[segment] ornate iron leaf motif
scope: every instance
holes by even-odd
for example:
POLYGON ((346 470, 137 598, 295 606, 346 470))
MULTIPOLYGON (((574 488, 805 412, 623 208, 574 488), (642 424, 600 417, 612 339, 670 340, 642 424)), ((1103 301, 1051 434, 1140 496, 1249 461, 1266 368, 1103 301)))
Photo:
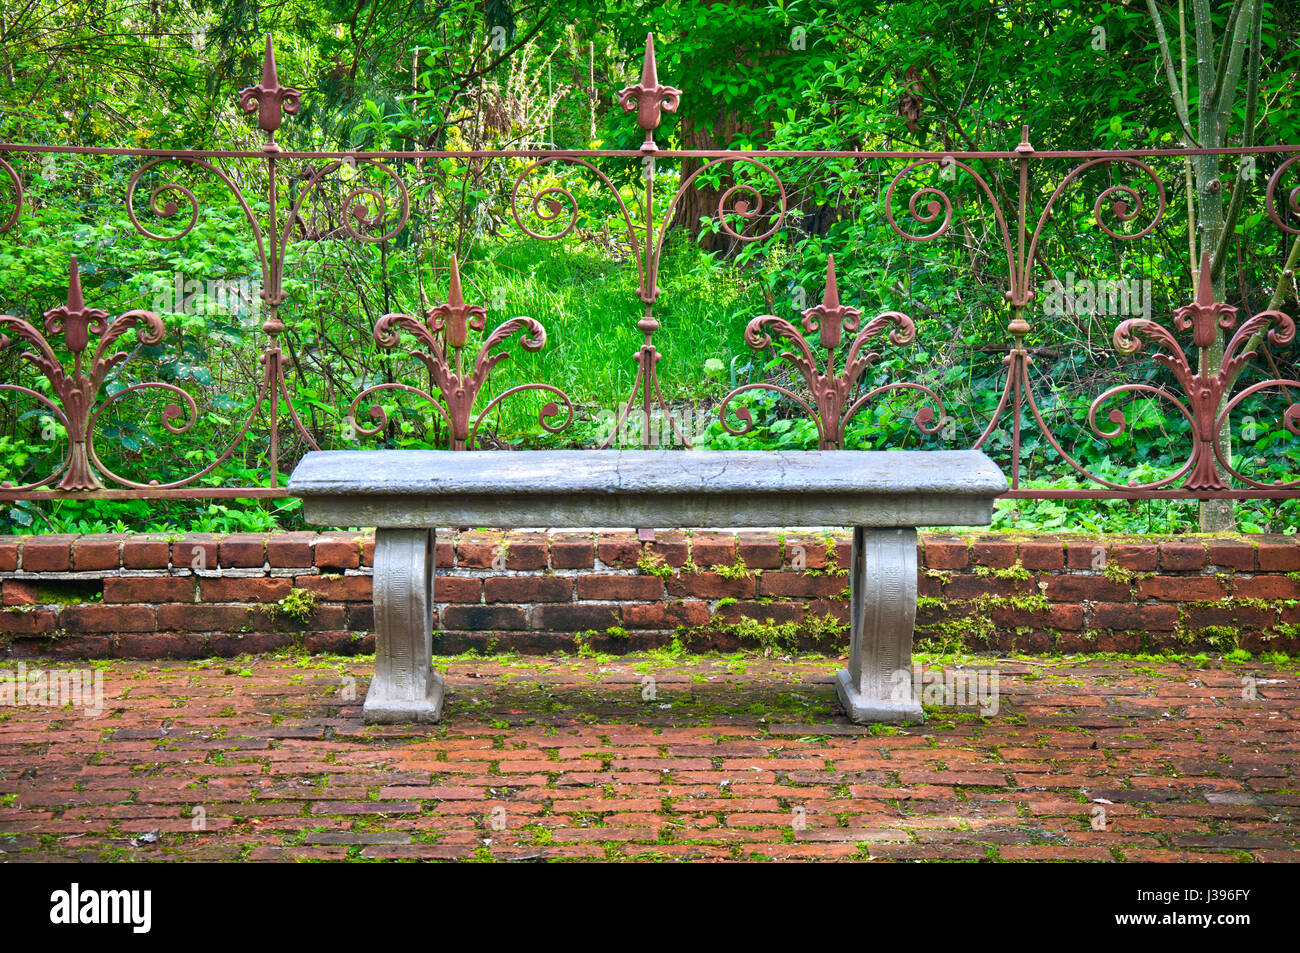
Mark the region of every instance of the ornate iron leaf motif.
MULTIPOLYGON (((180 396, 190 413, 184 415, 178 403, 168 404, 163 413, 163 425, 174 434, 184 433, 193 424, 196 408, 191 397, 174 384, 154 381, 133 385, 99 403, 100 390, 111 372, 130 358, 128 351, 112 351, 114 344, 132 327, 138 328, 138 340, 145 345, 159 345, 166 335, 163 319, 152 311, 131 310, 110 321, 106 311, 85 305, 77 260, 74 256, 69 265, 69 284, 66 303, 44 312, 44 331, 13 315, 0 315, 0 327, 31 346, 19 356, 42 373, 50 385, 54 399, 22 385, 3 383, 0 388, 37 399, 66 429, 70 450, 62 467, 43 481, 17 488, 4 484, 5 489, 33 489, 58 480, 57 489, 67 491, 91 491, 105 487, 95 471, 108 472, 95 456, 94 427, 103 410, 128 393, 147 388, 159 388, 180 396), (74 356, 70 372, 51 344, 51 338, 62 335, 64 348, 74 356), (99 338, 93 354, 85 356, 92 334, 99 338), (174 420, 185 415, 185 423, 177 427, 174 420)), ((8 334, 0 333, 0 350, 13 343, 8 334)))
POLYGON ((236 434, 201 468, 163 487, 169 489, 194 484, 230 460, 264 412, 268 422, 266 490, 280 486, 280 457, 285 436, 296 439, 308 449, 320 449, 316 439, 299 414, 286 375, 286 362, 280 339, 286 328, 279 311, 286 297, 284 278, 288 248, 303 219, 303 210, 325 179, 346 165, 373 170, 395 189, 397 201, 390 204, 376 187, 364 183, 352 184, 342 201, 342 227, 348 238, 373 245, 393 239, 406 225, 410 213, 409 191, 399 176, 378 157, 363 155, 329 159, 318 167, 305 169, 288 210, 277 202, 285 159, 274 138, 285 113, 297 114, 302 99, 299 90, 280 84, 271 39, 268 33, 263 59, 261 82, 238 93, 239 108, 248 113, 257 112, 259 128, 267 135, 262 159, 266 172, 266 213, 260 214, 242 188, 251 180, 231 172, 223 163, 230 154, 183 151, 147 159, 130 178, 126 192, 126 211, 131 222, 142 235, 156 241, 175 242, 190 234, 199 222, 200 201, 195 192, 180 181, 166 179, 149 189, 142 205, 159 219, 179 219, 179 227, 172 233, 154 231, 140 222, 137 194, 146 175, 159 173, 166 164, 179 164, 184 170, 213 176, 238 203, 260 265, 264 340, 256 395, 236 434))
POLYGON ((674 87, 661 85, 658 79, 653 34, 647 36, 640 82, 622 89, 618 95, 620 105, 625 112, 636 112, 638 125, 646 134, 645 142, 641 147, 641 152, 654 153, 658 148, 653 138, 653 132, 660 124, 663 112, 676 113, 683 91, 674 87))
POLYGON ((944 415, 941 399, 925 385, 898 381, 877 387, 849 402, 850 397, 869 366, 880 358, 879 353, 865 349, 870 341, 888 328, 890 343, 901 346, 916 341, 913 319, 899 311, 885 311, 860 328, 862 312, 840 302, 833 255, 829 256, 823 302, 801 312, 801 329, 786 319, 768 313, 750 320, 745 332, 746 343, 756 351, 774 346, 774 338, 786 341, 790 347, 779 355, 798 370, 812 396, 812 404, 788 388, 775 383, 763 382, 744 385, 731 391, 719 405, 719 419, 727 432, 740 436, 753 430, 752 414, 743 405, 734 411, 742 426, 733 429, 727 418, 733 400, 744 391, 761 390, 776 392, 794 401, 817 424, 819 449, 843 449, 845 425, 872 400, 891 390, 916 390, 933 400, 940 409, 938 419, 930 407, 922 407, 914 418, 918 428, 927 434, 937 433, 944 415), (854 335, 841 369, 836 367, 836 353, 846 332, 854 335), (815 334, 827 355, 824 370, 805 336, 815 334))
MULTIPOLYGON (((1115 439, 1124 432, 1126 420, 1120 409, 1113 410, 1108 417, 1116 428, 1103 432, 1096 426, 1095 415, 1102 404, 1121 393, 1146 393, 1172 403, 1192 426, 1194 442, 1189 460, 1171 477, 1139 488, 1153 488, 1173 482, 1185 474, 1182 485, 1190 491, 1223 490, 1228 488, 1215 465, 1216 461, 1224 472, 1250 486, 1264 487, 1235 469, 1219 438, 1228 415, 1248 396, 1269 388, 1300 389, 1300 381, 1276 379, 1259 382, 1246 388, 1225 403, 1230 387, 1257 352, 1249 342, 1258 335, 1274 347, 1289 343, 1295 339, 1295 322, 1284 312, 1269 310, 1252 316, 1237 327, 1238 308, 1215 301, 1212 286, 1209 252, 1202 255, 1196 300, 1175 311, 1173 326, 1179 332, 1191 331, 1195 357, 1189 357, 1172 332, 1150 318, 1131 318, 1120 323, 1114 333, 1114 345, 1119 352, 1132 355, 1140 349, 1143 336, 1164 349, 1153 358, 1170 372, 1182 388, 1186 403, 1164 389, 1144 384, 1125 384, 1109 389, 1094 400, 1089 411, 1089 423, 1102 438, 1115 439), (1210 368, 1209 351, 1221 332, 1233 332, 1217 369, 1210 368)), ((1292 402, 1283 415, 1284 429, 1300 436, 1300 402, 1292 402)), ((1279 480, 1271 486, 1295 486, 1299 481, 1284 484, 1279 480)))
POLYGON ((640 222, 635 221, 616 184, 585 158, 568 155, 547 156, 534 161, 516 178, 510 202, 515 221, 525 234, 541 240, 559 240, 572 233, 578 221, 578 203, 572 191, 554 183, 543 184, 530 198, 520 196, 521 186, 533 175, 552 174, 562 165, 581 168, 595 177, 616 203, 638 271, 637 294, 644 310, 636 325, 644 338, 633 358, 638 370, 630 395, 622 403, 601 446, 609 447, 632 419, 639 413, 642 446, 654 444, 652 417, 655 410, 661 411, 675 441, 689 446, 692 441, 683 430, 664 397, 659 383, 658 366, 663 357, 653 339, 661 325, 653 310, 660 295, 659 266, 668 225, 674 220, 683 198, 699 177, 712 172, 735 172, 742 169, 762 177, 778 198, 768 206, 757 186, 748 181, 734 181, 720 194, 715 218, 720 229, 738 242, 753 243, 773 236, 783 224, 789 206, 784 184, 770 167, 747 152, 730 152, 706 159, 696 170, 680 179, 664 213, 656 215, 655 194, 658 146, 652 138, 664 112, 676 112, 684 92, 659 82, 653 34, 647 35, 640 81, 619 91, 619 103, 626 112, 634 112, 646 138, 640 150, 643 154, 644 190, 639 197, 640 222), (535 217, 546 229, 540 231, 525 222, 526 214, 535 217))
POLYGON ((549 433, 559 433, 573 421, 573 403, 560 388, 544 383, 528 383, 510 388, 490 400, 475 417, 474 408, 493 368, 509 357, 509 353, 498 349, 520 332, 519 346, 530 353, 542 350, 547 337, 543 325, 532 317, 520 316, 508 319, 488 334, 474 355, 472 365, 466 366, 469 330, 483 331, 486 327, 487 309, 464 301, 457 257, 451 256, 451 276, 447 301, 428 309, 425 322, 404 313, 387 313, 375 324, 374 339, 382 348, 395 348, 401 343, 401 331, 411 334, 420 345, 410 353, 428 369, 439 396, 401 382, 379 384, 360 391, 348 409, 357 434, 373 437, 388 425, 388 415, 380 404, 371 405, 367 413, 377 424, 366 428, 356 421, 357 407, 369 396, 389 390, 412 394, 434 407, 448 425, 450 450, 466 450, 474 443, 479 427, 490 411, 508 397, 529 390, 539 390, 554 396, 539 411, 539 425, 549 433), (561 414, 560 404, 564 404, 563 419, 558 423, 551 422, 561 414))
POLYGON ((282 111, 292 115, 297 113, 301 105, 301 92, 295 88, 282 86, 279 81, 272 43, 272 36, 267 33, 261 80, 258 84, 243 89, 239 94, 239 105, 246 113, 257 112, 259 128, 267 134, 267 141, 264 150, 268 152, 277 152, 281 149, 274 141, 274 137, 282 122, 282 111))

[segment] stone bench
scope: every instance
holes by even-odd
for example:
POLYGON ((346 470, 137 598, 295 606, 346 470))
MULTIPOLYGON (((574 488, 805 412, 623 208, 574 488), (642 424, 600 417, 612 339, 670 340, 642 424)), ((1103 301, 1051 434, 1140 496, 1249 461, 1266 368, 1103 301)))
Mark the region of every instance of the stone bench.
POLYGON ((907 680, 894 677, 910 666, 917 588, 916 527, 989 524, 994 498, 1008 488, 1002 472, 980 451, 675 451, 641 450, 465 451, 374 450, 308 452, 291 476, 287 492, 303 499, 306 522, 324 527, 376 527, 373 592, 376 639, 375 673, 363 707, 366 723, 436 722, 444 700, 443 679, 432 667, 436 527, 660 527, 683 528, 782 527, 854 527, 851 578, 851 655, 848 669, 839 671, 835 686, 845 709, 857 723, 921 720, 923 711, 907 680))

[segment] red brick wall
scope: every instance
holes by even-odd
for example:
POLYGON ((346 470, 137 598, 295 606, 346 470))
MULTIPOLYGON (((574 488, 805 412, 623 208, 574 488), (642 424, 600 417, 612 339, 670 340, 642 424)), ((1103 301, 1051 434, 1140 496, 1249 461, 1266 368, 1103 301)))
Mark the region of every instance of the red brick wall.
MULTIPOLYGON (((438 539, 436 595, 441 653, 481 649, 553 652, 586 645, 613 653, 680 642, 692 648, 800 647, 839 651, 846 643, 848 546, 844 536, 662 532, 645 545, 631 532, 593 535, 469 534, 438 539)), ((168 537, 137 535, 0 537, 0 655, 22 657, 203 657, 300 648, 313 652, 373 652, 370 571, 374 539, 354 532, 168 537), (305 622, 286 607, 285 599, 309 614, 305 622)), ((1148 538, 977 534, 922 536, 917 639, 1000 652, 1140 651, 1161 649, 1300 653, 1300 548, 1295 537, 1265 536, 1148 538)))

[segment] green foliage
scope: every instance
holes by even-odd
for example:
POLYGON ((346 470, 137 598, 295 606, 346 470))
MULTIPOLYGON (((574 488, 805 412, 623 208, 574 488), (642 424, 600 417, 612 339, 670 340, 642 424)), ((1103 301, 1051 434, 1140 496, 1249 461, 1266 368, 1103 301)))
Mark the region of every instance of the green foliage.
POLYGON ((751 570, 745 563, 743 558, 737 557, 736 563, 730 566, 720 565, 716 567, 714 571, 723 579, 732 580, 738 580, 751 578, 759 571, 751 570))
POLYGON ((673 569, 663 563, 662 557, 643 551, 637 562, 637 568, 642 574, 666 579, 673 575, 673 569))
POLYGON ((302 624, 309 623, 319 601, 319 597, 317 593, 311 590, 293 587, 286 596, 274 604, 278 611, 283 613, 290 618, 302 624))

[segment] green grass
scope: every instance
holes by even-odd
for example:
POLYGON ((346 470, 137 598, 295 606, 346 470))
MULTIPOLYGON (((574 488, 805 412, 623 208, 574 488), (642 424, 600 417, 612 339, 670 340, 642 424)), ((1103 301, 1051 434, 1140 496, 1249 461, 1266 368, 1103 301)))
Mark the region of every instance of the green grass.
MULTIPOLYGON (((505 307, 488 313, 489 329, 512 315, 530 315, 546 327, 547 343, 540 352, 530 354, 513 347, 511 358, 497 367, 479 405, 512 387, 535 381, 558 385, 578 404, 589 410, 618 410, 631 395, 637 374, 636 356, 644 338, 636 326, 644 312, 636 292, 637 267, 631 259, 615 262, 573 238, 555 242, 529 242, 499 247, 494 257, 465 272, 466 298, 471 301, 496 301, 505 307)), ((661 326, 653 341, 662 356, 658 366, 662 394, 670 403, 718 400, 731 386, 730 374, 710 370, 705 363, 714 358, 724 369, 749 363, 752 353, 743 340, 748 320, 766 311, 759 275, 721 266, 688 240, 667 242, 661 261, 660 290, 654 313, 661 326)), ((536 422, 537 409, 551 397, 522 394, 510 398, 501 408, 499 431, 504 438, 523 437, 522 443, 565 444, 589 442, 591 427, 552 439, 542 434, 536 422)))

